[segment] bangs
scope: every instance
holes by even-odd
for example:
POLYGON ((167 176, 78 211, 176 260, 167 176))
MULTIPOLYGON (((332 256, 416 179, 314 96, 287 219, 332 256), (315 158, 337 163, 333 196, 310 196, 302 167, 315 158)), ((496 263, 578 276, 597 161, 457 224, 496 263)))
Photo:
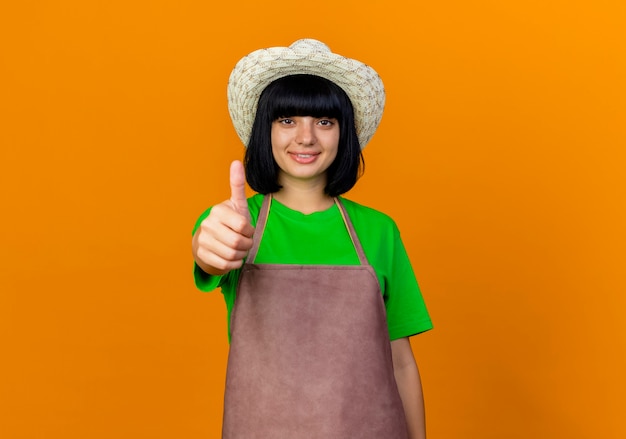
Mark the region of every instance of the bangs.
POLYGON ((274 81, 265 89, 260 98, 259 103, 263 102, 267 105, 266 114, 273 120, 283 117, 296 116, 327 117, 342 120, 343 109, 347 106, 351 107, 351 103, 343 90, 332 82, 319 76, 300 74, 284 77, 274 81))

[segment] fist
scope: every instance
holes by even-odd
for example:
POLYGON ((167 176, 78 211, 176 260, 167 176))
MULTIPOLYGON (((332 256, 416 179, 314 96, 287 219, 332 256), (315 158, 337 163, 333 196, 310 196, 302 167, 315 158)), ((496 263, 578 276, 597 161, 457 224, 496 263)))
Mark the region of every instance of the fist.
POLYGON ((244 259, 252 246, 254 230, 252 226, 245 193, 245 176, 243 165, 240 161, 234 161, 230 168, 230 181, 231 195, 230 199, 214 206, 207 218, 204 219, 194 234, 192 242, 192 250, 195 261, 202 270, 211 275, 221 275, 242 266, 244 259))

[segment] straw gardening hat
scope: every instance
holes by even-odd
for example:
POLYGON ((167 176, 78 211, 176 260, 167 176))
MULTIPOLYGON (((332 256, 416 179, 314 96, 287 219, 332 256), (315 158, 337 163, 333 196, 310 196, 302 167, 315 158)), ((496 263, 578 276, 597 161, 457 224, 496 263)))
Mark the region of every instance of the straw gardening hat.
POLYGON ((259 96, 270 83, 279 78, 296 74, 312 74, 328 79, 342 88, 351 100, 354 110, 356 130, 362 148, 367 144, 378 127, 383 111, 385 100, 385 93, 383 83, 376 71, 362 62, 333 53, 324 43, 313 39, 300 39, 288 47, 275 47, 257 50, 247 55, 238 62, 231 73, 228 84, 228 107, 236 132, 243 143, 247 146, 256 113, 259 96))

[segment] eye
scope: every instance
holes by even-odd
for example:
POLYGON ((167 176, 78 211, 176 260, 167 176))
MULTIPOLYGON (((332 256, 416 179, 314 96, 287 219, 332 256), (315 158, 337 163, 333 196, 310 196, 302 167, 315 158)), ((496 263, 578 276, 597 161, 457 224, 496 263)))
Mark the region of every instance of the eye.
POLYGON ((333 119, 325 118, 318 121, 318 124, 322 126, 327 126, 329 127, 333 125, 337 122, 336 119, 333 119))
POLYGON ((287 125, 290 125, 294 123, 294 122, 292 119, 288 118, 281 118, 277 119, 277 121, 279 124, 287 125))

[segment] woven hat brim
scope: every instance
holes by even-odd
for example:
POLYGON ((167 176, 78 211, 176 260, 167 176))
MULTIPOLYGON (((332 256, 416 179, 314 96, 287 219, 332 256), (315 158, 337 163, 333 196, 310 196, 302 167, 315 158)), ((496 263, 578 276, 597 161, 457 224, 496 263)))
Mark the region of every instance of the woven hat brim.
POLYGON ((276 47, 254 51, 239 61, 231 73, 228 85, 228 105, 231 118, 236 131, 242 142, 247 146, 256 112, 259 96, 270 83, 279 78, 296 74, 311 74, 326 78, 341 87, 351 100, 354 110, 356 131, 362 149, 370 141, 381 120, 385 102, 385 93, 383 84, 378 74, 370 67, 359 61, 347 58, 329 51, 311 50, 310 45, 305 45, 301 50, 296 44, 300 42, 315 42, 327 49, 324 44, 313 40, 301 40, 290 47, 276 47))

